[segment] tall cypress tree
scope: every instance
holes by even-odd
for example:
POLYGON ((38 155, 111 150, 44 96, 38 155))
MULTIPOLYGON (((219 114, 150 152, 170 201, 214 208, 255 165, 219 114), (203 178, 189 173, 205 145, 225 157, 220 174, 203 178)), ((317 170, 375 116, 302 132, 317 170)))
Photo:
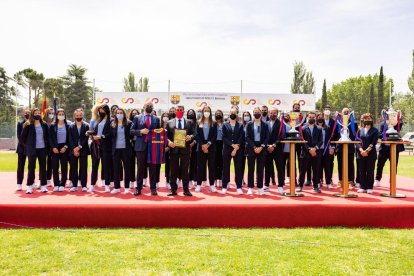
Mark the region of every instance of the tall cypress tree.
POLYGON ((375 98, 374 93, 374 83, 371 83, 371 85, 369 91, 369 99, 368 112, 372 114, 374 118, 374 122, 375 122, 376 112, 375 98))
POLYGON ((326 79, 324 79, 322 93, 322 108, 327 105, 327 96, 326 83, 326 79))
MULTIPOLYGON (((378 95, 377 100, 378 98, 377 106, 378 114, 380 115, 381 110, 385 107, 384 102, 384 82, 383 67, 381 66, 379 78, 378 87, 378 95)), ((373 114, 375 114, 374 112, 373 114)))

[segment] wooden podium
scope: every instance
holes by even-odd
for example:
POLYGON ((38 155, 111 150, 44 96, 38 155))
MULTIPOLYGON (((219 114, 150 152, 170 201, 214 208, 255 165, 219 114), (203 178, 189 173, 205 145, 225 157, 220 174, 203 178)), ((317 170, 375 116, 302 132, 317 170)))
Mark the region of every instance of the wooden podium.
POLYGON ((348 154, 349 150, 348 147, 351 143, 353 145, 362 143, 359 141, 332 141, 329 143, 342 145, 342 193, 334 193, 333 196, 348 198, 355 198, 359 196, 356 194, 348 194, 349 187, 348 176, 348 154))
POLYGON ((298 144, 302 144, 307 143, 307 141, 301 140, 282 140, 281 143, 285 143, 289 144, 290 149, 289 153, 290 175, 289 174, 290 180, 290 191, 289 193, 285 193, 284 195, 290 197, 301 197, 305 195, 301 193, 296 193, 295 189, 296 187, 296 154, 295 145, 298 144))
POLYGON ((400 140, 402 141, 380 141, 381 144, 388 145, 390 146, 390 193, 381 193, 381 196, 396 198, 403 198, 407 197, 403 194, 397 194, 396 191, 396 184, 397 164, 396 159, 397 153, 396 148, 398 144, 409 144, 409 141, 404 141, 400 140))

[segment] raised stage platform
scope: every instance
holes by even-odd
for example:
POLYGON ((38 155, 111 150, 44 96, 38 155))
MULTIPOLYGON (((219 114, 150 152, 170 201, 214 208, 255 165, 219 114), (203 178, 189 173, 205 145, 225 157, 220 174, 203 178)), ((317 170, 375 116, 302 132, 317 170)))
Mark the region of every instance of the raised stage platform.
MULTIPOLYGON (((315 194, 311 187, 304 187, 304 197, 296 198, 283 197, 278 194, 276 186, 271 186, 271 192, 264 196, 237 195, 233 183, 225 196, 218 193, 211 193, 204 187, 201 193, 193 193, 193 197, 183 197, 181 189, 178 196, 173 198, 167 197, 167 190, 162 183, 158 196, 151 196, 148 187, 144 188, 143 195, 138 196, 119 194, 115 196, 104 192, 100 186, 94 194, 80 192, 70 193, 67 188, 65 192, 49 192, 44 194, 37 190, 33 195, 26 195, 24 191, 19 192, 15 191, 15 173, 0 173, 0 227, 150 227, 326 227, 331 226, 366 227, 414 228, 414 179, 397 176, 397 192, 405 194, 407 198, 389 198, 378 195, 389 190, 384 184, 389 182, 387 174, 382 181, 382 187, 374 188, 374 195, 360 194, 358 198, 338 198, 331 195, 339 189, 328 190, 324 187, 321 194, 315 194)), ((289 186, 285 186, 286 192, 289 186)))

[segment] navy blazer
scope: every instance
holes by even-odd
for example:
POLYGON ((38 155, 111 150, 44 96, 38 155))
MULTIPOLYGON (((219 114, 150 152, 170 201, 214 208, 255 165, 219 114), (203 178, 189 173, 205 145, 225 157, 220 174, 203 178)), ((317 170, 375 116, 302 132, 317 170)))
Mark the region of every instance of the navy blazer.
POLYGON ((360 159, 365 158, 373 160, 377 159, 376 145, 378 140, 379 132, 377 128, 373 127, 372 126, 366 134, 364 128, 360 129, 359 129, 357 133, 359 138, 360 138, 362 143, 356 145, 357 153, 357 159, 360 159), (361 147, 364 151, 365 150, 371 145, 373 149, 369 152, 367 157, 363 157, 360 153, 359 150, 361 147), (364 130, 364 134, 363 132, 362 130, 364 130))
MULTIPOLYGON (((123 128, 125 137, 125 149, 126 149, 129 156, 135 155, 133 153, 133 150, 131 140, 133 137, 130 132, 132 124, 132 122, 128 120, 127 123, 127 125, 123 128)), ((111 123, 110 133, 112 142, 112 152, 113 156, 115 154, 116 146, 116 141, 118 133, 118 128, 117 126, 113 127, 111 123)))
POLYGON ((200 127, 198 123, 196 126, 195 133, 195 139, 197 143, 197 147, 196 149, 197 151, 201 151, 201 146, 209 142, 212 144, 209 146, 209 150, 214 151, 215 149, 215 144, 217 137, 217 125, 213 122, 209 129, 209 132, 208 137, 205 137, 203 129, 203 126, 200 127))
MULTIPOLYGON (((388 130, 388 127, 384 130, 385 125, 384 122, 382 122, 379 127, 379 139, 382 139, 383 135, 383 132, 388 130)), ((390 146, 385 144, 381 144, 379 148, 379 150, 380 152, 389 151, 390 147, 390 146)), ((405 148, 403 144, 397 144, 396 148, 397 150, 397 152, 401 152, 405 150, 405 148)), ((398 131, 398 126, 394 126, 394 129, 398 131)), ((400 125, 400 129, 402 128, 403 124, 401 121, 400 125)))
MULTIPOLYGON (((130 130, 130 134, 134 136, 136 136, 135 143, 135 148, 134 146, 135 151, 147 151, 147 142, 145 142, 146 135, 141 134, 140 130, 147 128, 146 123, 146 114, 138 114, 140 115, 135 116, 132 122, 132 124, 130 130)), ((160 128, 161 127, 160 120, 159 118, 153 115, 149 115, 150 117, 151 122, 149 130, 160 128)))
POLYGON ((268 126, 269 130, 269 138, 268 145, 276 145, 276 147, 274 151, 272 152, 283 152, 283 144, 278 142, 283 139, 282 138, 282 137, 278 135, 281 134, 280 131, 281 123, 279 119, 276 119, 271 128, 271 120, 267 121, 268 126))
POLYGON ((230 155, 233 150, 232 144, 238 144, 239 146, 239 151, 243 149, 245 145, 245 136, 244 129, 243 125, 239 122, 236 122, 236 123, 233 131, 230 122, 227 122, 223 124, 222 133, 223 131, 223 155, 230 155))
MULTIPOLYGON (((254 131, 254 121, 252 121, 247 124, 246 131, 246 152, 247 156, 254 156, 255 154, 254 150, 255 146, 254 131)), ((265 146, 264 147, 262 151, 264 153, 266 152, 266 148, 268 144, 269 136, 269 132, 267 123, 263 121, 261 121, 260 130, 260 144, 265 146)))
POLYGON ((23 129, 23 125, 26 121, 26 119, 23 119, 17 123, 17 134, 18 144, 16 149, 16 153, 23 154, 24 154, 25 150, 24 148, 24 144, 21 138, 22 131, 23 129))
MULTIPOLYGON (((49 126, 49 141, 50 147, 51 149, 56 148, 58 147, 57 136, 57 131, 58 125, 55 123, 54 123, 49 126)), ((66 130, 66 142, 65 144, 68 148, 69 146, 69 126, 66 122, 65 126, 66 130)))
MULTIPOLYGON (((186 142, 186 147, 184 148, 177 148, 177 147, 169 149, 170 154, 175 154, 190 155, 190 145, 192 141, 195 137, 196 136, 194 123, 190 120, 182 118, 183 121, 184 119, 184 128, 186 131, 186 135, 190 135, 193 139, 189 141, 186 142)), ((168 140, 173 142, 174 140, 174 135, 176 127, 176 120, 178 119, 172 119, 167 122, 166 128, 167 132, 168 140)))
POLYGON ((322 130, 319 126, 314 125, 314 126, 312 134, 309 125, 306 125, 302 130, 303 135, 303 139, 308 142, 300 145, 302 145, 301 155, 300 153, 300 158, 307 158, 312 156, 309 153, 309 148, 315 148, 317 149, 316 153, 320 156, 321 152, 318 150, 322 147, 323 143, 322 130))
POLYGON ((69 127, 69 154, 73 156, 73 149, 79 146, 81 146, 80 152, 80 156, 85 156, 90 154, 90 149, 88 144, 88 140, 89 138, 86 134, 87 131, 89 131, 89 124, 83 121, 80 129, 80 133, 79 134, 78 129, 76 123, 71 124, 69 127))
MULTIPOLYGON (((110 125, 112 120, 111 118, 107 118, 107 119, 104 126, 101 137, 100 142, 101 149, 104 151, 111 151, 112 145, 112 143, 110 133, 110 125)), ((99 122, 97 122, 94 129, 94 134, 92 135, 96 136, 98 132, 98 130, 99 122)))
MULTIPOLYGON (((29 124, 25 126, 23 126, 21 137, 22 141, 24 144, 25 154, 28 156, 32 156, 36 154, 36 132, 34 124, 29 124)), ((46 151, 49 151, 48 131, 48 127, 46 123, 42 122, 39 124, 41 124, 43 131, 43 135, 45 146, 46 151)))

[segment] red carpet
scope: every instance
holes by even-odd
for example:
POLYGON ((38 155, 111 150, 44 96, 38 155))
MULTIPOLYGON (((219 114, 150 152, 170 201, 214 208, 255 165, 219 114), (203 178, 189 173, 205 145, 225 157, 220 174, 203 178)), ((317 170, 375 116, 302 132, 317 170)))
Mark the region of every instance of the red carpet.
POLYGON ((120 194, 113 196, 103 192, 103 187, 93 194, 79 192, 74 193, 64 192, 50 192, 43 194, 38 191, 31 195, 15 191, 15 173, 0 173, 0 227, 146 227, 323 227, 330 226, 365 227, 414 228, 414 179, 403 177, 397 177, 398 192, 406 194, 408 198, 388 198, 378 195, 388 191, 388 175, 383 178, 382 187, 374 188, 374 195, 360 194, 358 198, 348 199, 334 197, 330 194, 338 192, 337 188, 333 190, 322 189, 322 194, 314 194, 310 187, 304 187, 305 198, 290 198, 277 195, 277 186, 271 186, 271 192, 264 196, 237 196, 233 184, 226 196, 216 193, 210 193, 204 186, 202 193, 193 193, 193 197, 184 197, 180 189, 179 196, 172 198, 166 196, 167 192, 166 188, 161 188, 157 197, 150 196, 148 186, 141 197, 120 194))

